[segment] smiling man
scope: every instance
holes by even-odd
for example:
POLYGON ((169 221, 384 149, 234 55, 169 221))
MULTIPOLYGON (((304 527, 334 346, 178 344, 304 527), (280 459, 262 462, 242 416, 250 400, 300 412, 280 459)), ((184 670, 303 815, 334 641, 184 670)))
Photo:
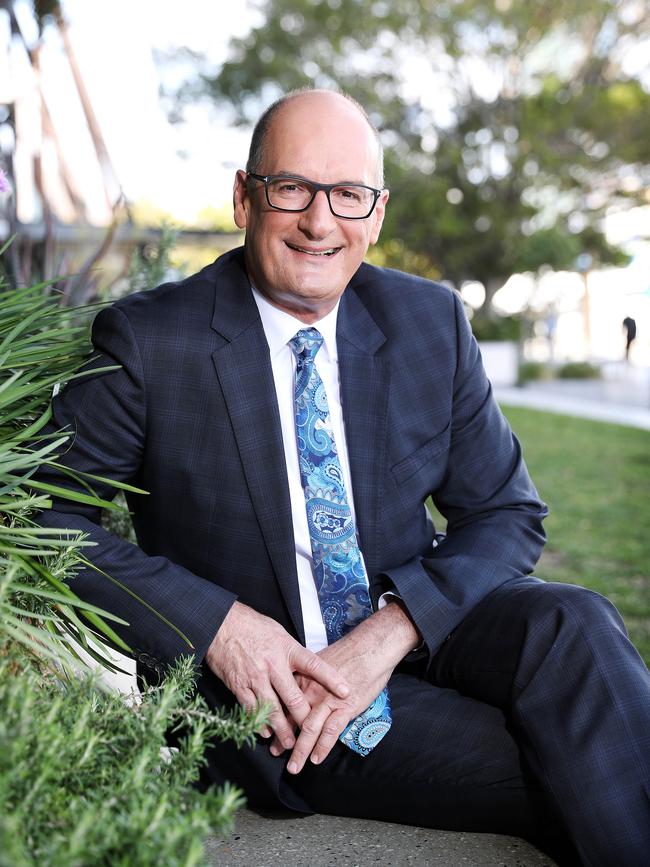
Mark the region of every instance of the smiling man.
POLYGON ((580 587, 545 583, 531 575, 544 542, 545 509, 527 473, 518 444, 493 399, 459 296, 444 286, 363 263, 369 245, 377 241, 388 202, 379 136, 360 106, 339 93, 308 91, 291 94, 267 110, 254 132, 247 169, 236 172, 234 218, 246 234, 244 248, 227 254, 192 278, 128 298, 99 314, 94 326, 95 366, 121 366, 72 382, 54 402, 54 429, 72 425, 77 438, 63 460, 76 469, 133 482, 151 494, 130 496, 139 548, 103 532, 97 512, 59 500, 44 521, 59 527, 79 526, 94 540, 93 561, 150 604, 148 610, 92 569, 74 579, 79 594, 130 622, 123 632, 145 677, 160 672, 182 653, 193 652, 200 667, 199 689, 213 706, 271 704, 270 721, 253 748, 214 744, 203 782, 233 780, 244 788, 252 805, 376 818, 432 827, 525 835, 567 863, 639 866, 650 852, 650 688, 648 672, 628 640, 618 613, 607 600, 580 587), (447 536, 437 535, 424 503, 430 496, 448 520, 447 536))
POLYGON ((282 117, 282 124, 265 122, 260 147, 254 139, 247 172, 237 171, 234 195, 235 222, 246 231, 245 262, 252 282, 272 304, 306 323, 314 322, 331 311, 363 260, 369 245, 377 242, 389 193, 383 189, 383 165, 379 141, 355 105, 332 94, 303 97, 272 113, 272 118, 282 117), (328 184, 333 181, 346 183, 329 191, 315 192, 314 184, 328 184), (261 156, 266 176, 254 174, 261 156), (318 99, 318 108, 308 108, 304 101, 318 99), (305 112, 311 112, 309 124, 305 124, 305 112))

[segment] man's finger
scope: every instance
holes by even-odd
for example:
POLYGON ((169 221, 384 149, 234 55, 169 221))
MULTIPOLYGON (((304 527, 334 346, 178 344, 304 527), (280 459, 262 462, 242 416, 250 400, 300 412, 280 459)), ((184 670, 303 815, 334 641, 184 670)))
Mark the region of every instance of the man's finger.
POLYGON ((295 739, 292 727, 288 719, 277 702, 277 698, 274 693, 272 698, 263 699, 268 703, 272 704, 272 709, 268 717, 268 722, 275 734, 275 738, 280 742, 285 749, 289 749, 293 747, 295 743, 295 739))
POLYGON ((279 697, 287 711, 287 714, 300 726, 311 710, 311 705, 303 693, 298 686, 292 674, 277 671, 271 673, 271 685, 279 697))
POLYGON ((284 751, 285 753, 285 748, 277 737, 278 736, 274 736, 270 745, 269 749, 272 755, 276 757, 280 756, 284 751))
MULTIPOLYGON (((271 754, 277 757, 281 755, 288 747, 285 748, 276 736, 274 736, 271 741, 269 747, 271 754)), ((288 720, 294 735, 294 742, 298 735, 298 726, 295 720, 289 715, 288 720)))
POLYGON ((254 689, 239 689, 234 694, 240 704, 247 709, 253 711, 261 705, 266 705, 269 709, 267 717, 267 724, 261 733, 263 737, 268 737, 274 732, 278 738, 287 749, 293 747, 295 739, 292 726, 283 711, 278 696, 270 683, 257 684, 254 689))
POLYGON ((332 713, 323 725, 320 736, 310 755, 311 762, 315 764, 320 764, 328 755, 337 742, 341 733, 345 728, 349 721, 347 714, 342 711, 332 713))
POLYGON ((325 703, 315 707, 304 721, 287 766, 288 773, 296 774, 301 771, 314 746, 320 737, 323 726, 330 715, 332 709, 325 703))
POLYGON ((350 694, 350 686, 339 671, 320 657, 296 643, 292 648, 289 660, 293 670, 306 675, 319 683, 338 697, 345 698, 350 694))
POLYGON ((241 688, 232 691, 241 706, 250 711, 254 711, 259 703, 254 692, 249 688, 241 688))

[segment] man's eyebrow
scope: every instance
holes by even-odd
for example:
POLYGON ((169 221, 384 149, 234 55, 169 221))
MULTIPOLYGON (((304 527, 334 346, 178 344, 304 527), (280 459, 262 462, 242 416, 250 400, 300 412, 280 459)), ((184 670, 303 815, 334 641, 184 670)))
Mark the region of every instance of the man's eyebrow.
MULTIPOLYGON (((305 177, 295 172, 279 170, 276 172, 268 175, 268 177, 288 177, 295 178, 316 184, 320 182, 305 177)), ((334 185, 344 185, 348 184, 352 185, 369 186, 365 181, 361 180, 344 179, 333 182, 334 185)))

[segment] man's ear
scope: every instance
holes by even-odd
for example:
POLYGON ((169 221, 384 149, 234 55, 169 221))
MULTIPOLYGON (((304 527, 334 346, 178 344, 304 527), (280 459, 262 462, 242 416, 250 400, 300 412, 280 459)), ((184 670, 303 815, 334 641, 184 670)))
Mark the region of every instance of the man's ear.
POLYGON ((380 233, 384 218, 386 205, 389 197, 389 192, 386 188, 382 192, 378 200, 372 215, 374 222, 370 235, 369 243, 373 245, 377 243, 380 233))
POLYGON ((233 190, 233 210, 234 220, 238 228, 242 229, 246 228, 248 220, 248 213, 250 205, 250 201, 248 193, 247 177, 245 170, 238 170, 236 173, 233 190))

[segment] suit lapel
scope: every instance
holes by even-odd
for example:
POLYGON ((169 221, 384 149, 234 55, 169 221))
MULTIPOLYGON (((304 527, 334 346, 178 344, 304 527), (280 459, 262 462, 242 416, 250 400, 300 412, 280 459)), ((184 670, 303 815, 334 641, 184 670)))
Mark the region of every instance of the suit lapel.
POLYGON ((375 355, 386 338, 359 298, 351 284, 343 295, 338 317, 337 330, 342 405, 351 470, 357 526, 368 573, 371 578, 379 570, 380 542, 380 509, 386 458, 386 440, 388 397, 390 374, 389 362, 375 355))
POLYGON ((304 643, 304 633, 295 561, 295 551, 290 502, 280 421, 267 342, 246 274, 240 263, 232 262, 232 279, 222 279, 216 297, 212 327, 224 338, 221 346, 212 355, 235 435, 249 491, 265 543, 291 619, 298 636, 304 643))

